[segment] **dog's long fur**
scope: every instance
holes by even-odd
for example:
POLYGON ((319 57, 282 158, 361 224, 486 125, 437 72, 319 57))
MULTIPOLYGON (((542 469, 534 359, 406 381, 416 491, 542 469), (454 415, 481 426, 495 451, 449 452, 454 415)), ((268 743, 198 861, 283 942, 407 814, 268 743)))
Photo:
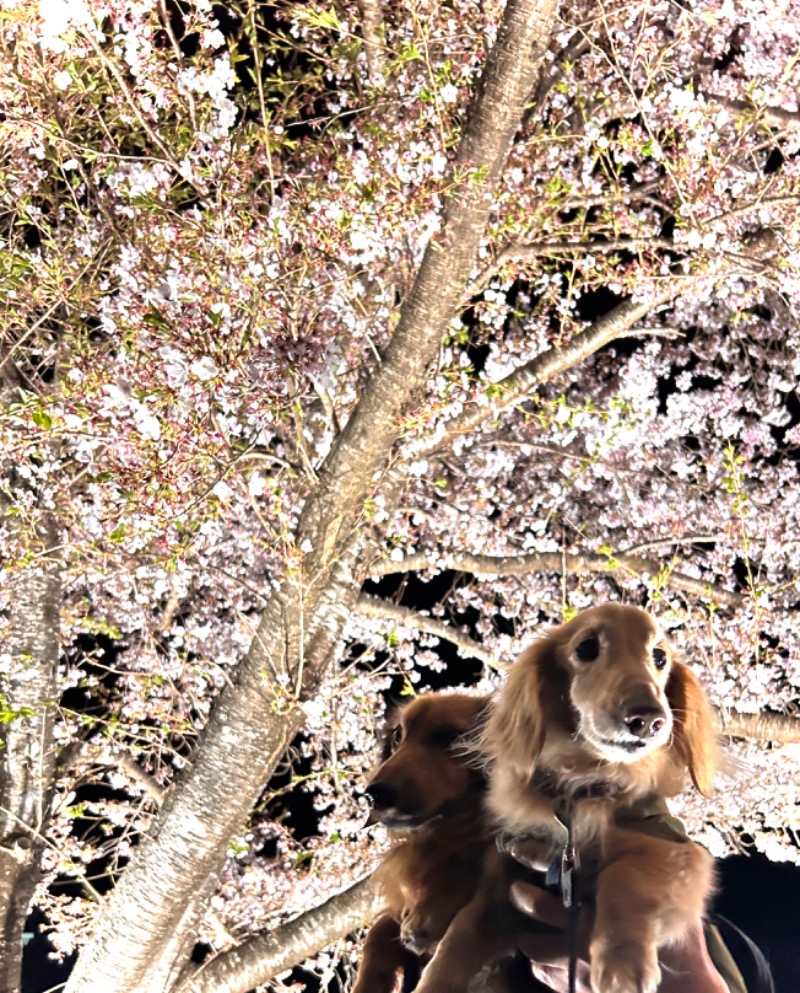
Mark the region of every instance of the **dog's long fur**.
MULTIPOLYGON (((710 793, 716 765, 716 739, 709 709, 697 678, 678 660, 654 621, 642 610, 617 604, 607 604, 586 610, 533 644, 515 664, 482 733, 481 746, 491 771, 487 803, 499 829, 514 835, 535 835, 549 839, 555 852, 567 840, 563 822, 569 817, 580 854, 600 861, 595 898, 596 912, 590 947, 592 985, 596 993, 655 993, 660 981, 657 949, 684 937, 692 924, 701 920, 713 883, 711 858, 693 842, 673 842, 615 825, 615 813, 649 797, 664 798, 681 792, 688 772, 695 786, 704 794, 710 793)), ((473 900, 457 916, 422 977, 421 993, 464 993, 475 974, 494 957, 508 950, 508 875, 500 858, 488 851, 481 885, 473 900)))
POLYGON ((484 817, 485 778, 460 748, 460 742, 477 728, 486 707, 486 699, 464 694, 432 694, 417 698, 397 711, 387 730, 381 762, 366 788, 373 801, 373 820, 383 820, 397 840, 377 872, 386 908, 373 926, 365 942, 354 993, 393 993, 406 971, 419 972, 457 914, 474 897, 489 836, 484 817))

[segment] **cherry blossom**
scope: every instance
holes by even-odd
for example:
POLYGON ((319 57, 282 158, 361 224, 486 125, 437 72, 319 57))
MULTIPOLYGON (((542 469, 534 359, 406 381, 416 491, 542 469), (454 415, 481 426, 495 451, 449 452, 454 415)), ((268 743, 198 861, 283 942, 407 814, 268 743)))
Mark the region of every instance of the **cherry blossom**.
MULTIPOLYGON (((17 616, 48 562, 58 562, 57 657, 44 699, 52 774, 45 784, 36 904, 47 914, 54 956, 90 946, 99 916, 95 891, 115 888, 164 808, 164 788, 179 796, 216 717, 265 637, 261 619, 291 600, 300 619, 261 667, 271 713, 285 717, 292 749, 262 758, 261 791, 218 856, 222 871, 183 938, 214 956, 318 907, 376 866, 388 839, 367 824, 362 790, 388 700, 446 685, 492 693, 517 653, 548 626, 601 599, 623 600, 652 610, 736 734, 728 745, 732 774, 709 802, 687 794, 677 807, 692 833, 718 857, 749 845, 773 859, 799 862, 794 792, 799 761, 792 723, 800 692, 800 639, 795 621, 800 563, 799 438, 800 122, 794 66, 800 23, 792 0, 573 4, 560 10, 493 185, 462 285, 430 349, 432 357, 399 406, 365 485, 318 532, 308 519, 337 464, 403 329, 428 258, 453 254, 452 223, 492 170, 464 151, 505 4, 284 3, 164 4, 149 0, 15 0, 0 20, 0 44, 10 70, 0 79, 2 332, 0 718, 9 734, 29 726, 17 616), (350 580, 341 596, 322 579, 327 544, 350 580), (784 741, 744 733, 764 713, 780 720, 784 741), (324 665, 313 654, 330 634, 324 665)), ((340 937, 319 970, 356 952, 340 937)))

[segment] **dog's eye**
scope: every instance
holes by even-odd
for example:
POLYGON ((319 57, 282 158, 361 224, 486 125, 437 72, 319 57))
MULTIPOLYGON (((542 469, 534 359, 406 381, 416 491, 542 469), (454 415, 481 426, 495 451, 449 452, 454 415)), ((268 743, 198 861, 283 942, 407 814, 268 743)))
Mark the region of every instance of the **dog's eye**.
POLYGON ((430 742, 433 747, 442 748, 447 748, 454 744, 462 735, 461 729, 453 726, 443 726, 433 730, 430 738, 430 742))
POLYGON ((583 662, 590 662, 596 660, 599 654, 600 647, 598 637, 591 635, 583 640, 576 648, 575 654, 578 659, 583 662))
POLYGON ((402 738, 402 728, 398 726, 392 729, 389 736, 391 751, 395 750, 400 745, 402 738))
POLYGON ((666 666, 668 659, 667 655, 664 649, 659 647, 652 648, 652 656, 655 667, 660 670, 666 666))

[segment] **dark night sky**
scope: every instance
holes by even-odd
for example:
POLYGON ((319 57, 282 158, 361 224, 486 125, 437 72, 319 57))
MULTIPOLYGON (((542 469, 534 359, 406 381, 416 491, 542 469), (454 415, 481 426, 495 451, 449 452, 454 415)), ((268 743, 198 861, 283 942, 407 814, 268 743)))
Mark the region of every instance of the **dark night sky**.
MULTIPOLYGON (((731 857, 720 862, 720 890, 714 902, 714 909, 735 923, 760 945, 771 966, 775 982, 776 993, 800 993, 800 867, 770 862, 761 855, 731 857)), ((746 952, 742 952, 735 940, 726 933, 725 938, 743 968, 750 961, 746 952)))

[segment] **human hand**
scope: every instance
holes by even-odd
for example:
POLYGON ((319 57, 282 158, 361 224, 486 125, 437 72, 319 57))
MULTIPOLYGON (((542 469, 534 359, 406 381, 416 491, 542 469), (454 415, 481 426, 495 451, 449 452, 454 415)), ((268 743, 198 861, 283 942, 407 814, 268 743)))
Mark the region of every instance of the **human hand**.
MULTIPOLYGON (((560 898, 547 890, 528 882, 517 880, 512 884, 509 895, 512 903, 518 910, 540 923, 548 926, 548 932, 532 929, 518 936, 518 948, 531 962, 531 970, 537 980, 558 993, 569 993, 569 953, 567 935, 567 912, 560 898)), ((575 939, 576 967, 576 993, 592 993, 589 977, 589 962, 588 943, 594 916, 592 907, 581 907, 575 939)), ((511 856, 527 867, 542 872, 546 871, 549 861, 549 848, 545 843, 531 839, 513 843, 510 852, 511 856)))
MULTIPOLYGON (((569 993, 569 954, 567 946, 568 913, 559 897, 534 884, 519 880, 513 883, 510 890, 511 902, 519 911, 552 929, 549 933, 532 930, 521 935, 518 940, 520 951, 530 959, 534 978, 558 993, 569 993)), ((658 956, 663 976, 657 993, 729 993, 727 985, 714 966, 708 954, 701 922, 697 921, 682 943, 662 948, 658 956)), ((581 907, 575 940, 576 968, 576 993, 594 993, 590 984, 589 941, 594 921, 594 908, 588 904, 581 907)), ((549 849, 544 843, 531 839, 514 843, 509 853, 520 863, 532 869, 546 871, 549 849)))

